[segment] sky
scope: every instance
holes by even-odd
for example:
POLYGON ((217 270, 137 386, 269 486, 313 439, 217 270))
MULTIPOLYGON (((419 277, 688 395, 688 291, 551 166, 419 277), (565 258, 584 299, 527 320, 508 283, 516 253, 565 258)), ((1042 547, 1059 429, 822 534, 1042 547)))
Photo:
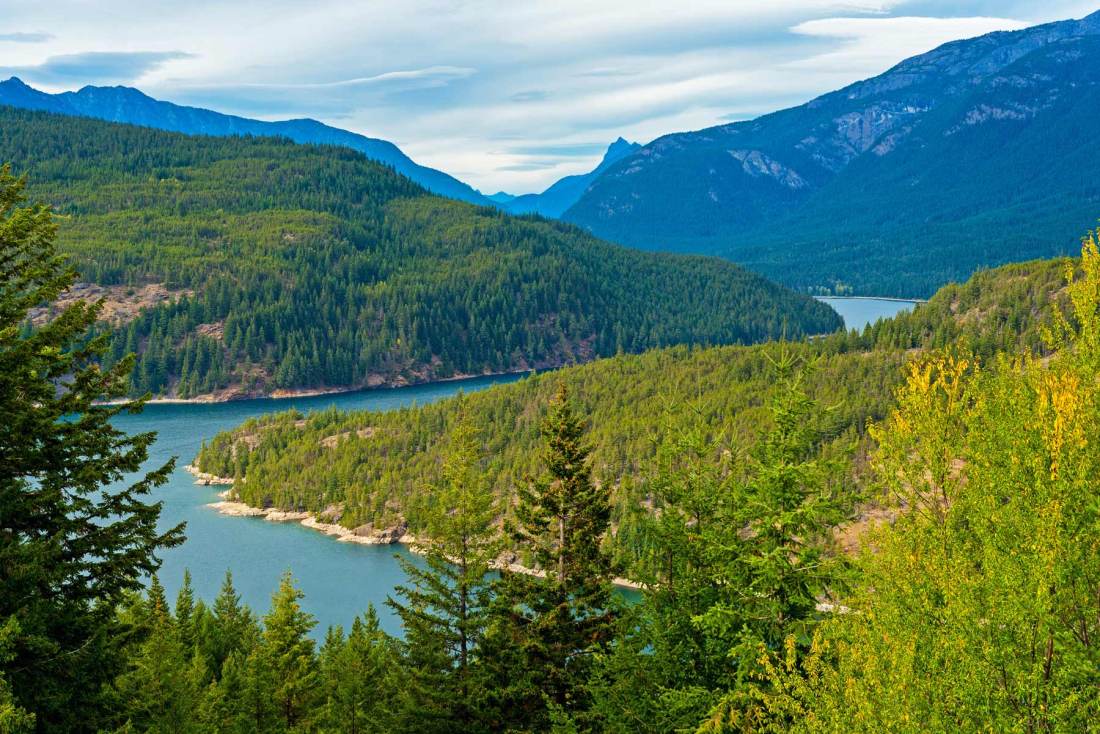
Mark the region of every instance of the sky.
POLYGON ((954 39, 1084 15, 1100 9, 1100 0, 843 0, 487 0, 462 2, 443 0, 0 0, 0 79, 14 75, 47 92, 77 89, 87 84, 136 86, 156 98, 262 119, 306 117, 396 143, 417 162, 444 170, 487 193, 540 191, 559 177, 592 169, 609 143, 620 136, 644 143, 666 133, 696 129, 759 116, 881 72, 905 58, 954 39))

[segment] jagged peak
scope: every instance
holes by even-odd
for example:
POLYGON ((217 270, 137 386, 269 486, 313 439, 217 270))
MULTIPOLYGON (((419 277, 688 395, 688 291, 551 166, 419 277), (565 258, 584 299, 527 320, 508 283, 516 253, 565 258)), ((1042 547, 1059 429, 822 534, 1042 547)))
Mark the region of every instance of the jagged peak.
POLYGON ((615 141, 610 144, 606 150, 600 165, 605 165, 622 158, 641 146, 639 144, 628 141, 620 135, 615 141))

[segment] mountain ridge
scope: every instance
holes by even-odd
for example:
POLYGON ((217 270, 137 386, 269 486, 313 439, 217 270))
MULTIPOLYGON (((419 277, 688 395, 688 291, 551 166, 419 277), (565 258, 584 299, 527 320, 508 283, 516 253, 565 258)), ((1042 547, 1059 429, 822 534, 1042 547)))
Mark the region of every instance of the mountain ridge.
POLYGON ((552 218, 558 218, 578 200, 593 181, 613 164, 641 148, 641 144, 629 142, 620 136, 608 146, 599 164, 592 170, 587 173, 567 176, 560 179, 540 193, 514 196, 508 195, 507 199, 498 199, 500 193, 491 197, 506 211, 513 214, 524 214, 533 213, 552 218))
POLYGON ((58 247, 82 274, 85 297, 108 297, 101 329, 110 339, 109 362, 135 351, 134 391, 175 398, 260 396, 282 391, 315 391, 409 384, 467 375, 542 369, 670 344, 744 343, 832 331, 842 324, 832 309, 725 261, 636 251, 602 242, 567 223, 522 217, 429 194, 406 177, 347 148, 296 144, 284 138, 195 136, 53 113, 0 108, 0 158, 28 177, 28 197, 51 204, 59 218, 58 247))
POLYGON ((612 165, 562 217, 608 239, 636 247, 722 255, 794 287, 829 292, 924 297, 943 284, 1005 261, 1064 254, 1076 248, 1076 234, 1089 228, 1100 204, 1092 187, 1073 171, 1077 151, 1100 131, 1074 102, 1095 94, 1097 64, 1082 49, 1100 36, 1100 14, 952 42, 903 61, 879 75, 820 96, 804 104, 750 120, 661 137, 612 165), (1038 150, 1023 167, 1002 165, 1005 147, 1023 139, 1038 150), (1025 185, 1048 167, 1059 172, 1044 192, 1025 185), (972 168, 949 171, 938 163, 964 157, 972 168), (982 218, 989 244, 971 245, 982 218), (986 155, 980 161, 959 143, 963 139, 986 155), (1075 210, 1059 224, 1053 215, 1069 208, 1075 210), (1030 57, 1044 68, 1021 69, 1030 57), (1058 200, 1056 206, 1039 206, 1042 197, 1058 200), (870 212, 869 201, 886 208, 870 212), (1009 187, 1024 193, 1012 199, 1009 187), (991 244, 1001 238, 1002 251, 991 244))
POLYGON ((443 172, 416 163, 393 143, 327 125, 311 118, 299 118, 269 122, 156 99, 133 87, 87 85, 79 90, 50 94, 33 88, 14 76, 0 83, 0 103, 14 107, 87 117, 189 134, 217 136, 234 135, 281 136, 300 143, 341 145, 357 151, 378 162, 388 165, 433 193, 480 205, 493 205, 490 201, 474 188, 443 172))

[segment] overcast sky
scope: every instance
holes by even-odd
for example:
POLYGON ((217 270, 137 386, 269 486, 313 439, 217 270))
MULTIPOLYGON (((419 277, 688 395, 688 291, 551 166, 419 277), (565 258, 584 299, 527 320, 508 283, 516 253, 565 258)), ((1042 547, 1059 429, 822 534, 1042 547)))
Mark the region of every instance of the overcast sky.
POLYGON ((18 75, 32 85, 56 92, 91 84, 135 85, 155 97, 263 119, 310 116, 334 125, 395 142, 418 162, 445 170, 487 192, 539 190, 562 175, 591 169, 608 143, 620 135, 644 143, 666 132, 697 129, 778 109, 882 71, 898 61, 949 40, 1087 14, 1100 7, 1100 0, 669 0, 527 0, 464 2, 445 0, 116 0, 0 0, 0 76, 18 75))

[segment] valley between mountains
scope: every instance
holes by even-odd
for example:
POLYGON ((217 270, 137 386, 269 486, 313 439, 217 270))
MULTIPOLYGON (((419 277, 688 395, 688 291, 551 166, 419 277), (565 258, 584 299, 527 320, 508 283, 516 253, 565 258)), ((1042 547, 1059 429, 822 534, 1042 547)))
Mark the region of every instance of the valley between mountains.
MULTIPOLYGON (((539 114, 539 131, 563 124, 551 106, 589 84, 623 87, 583 105, 601 123, 601 142, 500 138, 497 168, 555 165, 566 150, 599 157, 536 192, 484 194, 455 176, 416 162, 393 143, 312 119, 255 119, 156 99, 131 86, 106 86, 123 67, 173 89, 173 75, 212 61, 191 51, 93 51, 11 60, 0 86, 0 734, 984 734, 1100 732, 1100 18, 949 18, 944 3, 845 4, 846 19, 829 3, 638 5, 518 4, 406 3, 340 7, 338 33, 314 32, 334 8, 280 5, 263 25, 234 1, 196 9, 178 42, 216 38, 250 61, 216 86, 223 98, 328 100, 315 114, 365 127, 343 98, 372 99, 380 117, 405 103, 401 124, 473 124, 440 112, 491 72, 524 86, 476 115, 539 114), (716 126, 635 143, 608 131, 648 78, 648 123, 689 120, 703 97, 724 101, 723 73, 664 83, 704 61, 757 58, 769 69, 731 76, 751 90, 801 66, 759 56, 779 38, 795 49, 834 48, 814 65, 893 46, 898 28, 953 37, 991 27, 1015 29, 951 41, 800 105, 747 119, 707 113, 716 126), (346 34, 366 56, 413 51, 417 67, 324 81, 346 34), (534 57, 545 35, 569 62, 551 91, 551 69, 534 57), (851 305, 892 307, 852 327, 828 302, 851 305), (686 45, 675 69, 640 51, 686 45), (223 13, 249 31, 220 36, 223 13), (299 81, 262 81, 281 68, 299 81), (65 88, 74 69, 92 83, 65 88), (592 45, 611 66, 587 64, 592 45)), ((54 48, 99 34, 117 17, 74 5, 57 14, 58 32, 0 29, 0 47, 54 48)))

